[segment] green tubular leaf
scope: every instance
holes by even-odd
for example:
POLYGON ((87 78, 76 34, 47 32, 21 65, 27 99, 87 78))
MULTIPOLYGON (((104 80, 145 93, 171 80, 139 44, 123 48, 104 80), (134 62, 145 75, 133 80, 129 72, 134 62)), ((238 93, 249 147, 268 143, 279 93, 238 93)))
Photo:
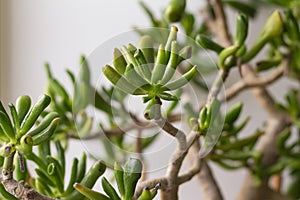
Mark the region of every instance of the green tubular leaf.
POLYGON ((62 143, 58 140, 55 140, 55 144, 57 153, 57 158, 60 164, 62 173, 62 177, 66 176, 65 175, 65 168, 66 164, 65 159, 65 151, 61 144, 62 143))
POLYGON ((260 37, 263 37, 269 39, 276 37, 281 35, 283 30, 283 23, 281 15, 279 11, 277 10, 275 10, 267 20, 263 28, 261 34, 260 32, 260 37))
POLYGON ((94 100, 95 98, 94 105, 97 109, 102 110, 102 111, 108 113, 106 114, 112 115, 112 106, 106 101, 104 99, 100 93, 94 89, 95 92, 94 93, 95 95, 94 100))
POLYGON ((125 191, 124 200, 131 200, 134 194, 136 185, 141 176, 142 170, 142 164, 140 160, 134 158, 130 158, 126 163, 124 167, 124 177, 125 191))
MULTIPOLYGON (((92 188, 99 177, 105 172, 106 168, 105 164, 101 161, 97 161, 89 170, 88 172, 83 178, 80 183, 80 185, 82 185, 88 188, 92 188)), ((68 197, 70 199, 82 199, 83 197, 84 196, 77 191, 73 191, 68 197)))
MULTIPOLYGON (((165 113, 167 113, 164 115, 169 116, 176 107, 178 105, 179 101, 177 100, 178 101, 173 101, 166 111, 165 113)), ((175 93, 174 95, 178 100, 181 95, 182 95, 183 91, 182 88, 179 89, 174 92, 175 93)))
POLYGON ((49 63, 45 63, 44 65, 47 77, 47 78, 51 79, 49 78, 53 78, 53 76, 50 68, 50 64, 49 63))
POLYGON ((179 78, 166 84, 165 86, 164 84, 164 90, 175 90, 182 87, 189 82, 192 78, 197 72, 197 66, 193 66, 195 67, 192 67, 189 71, 184 74, 179 78))
POLYGON ((226 4, 237 10, 246 14, 253 18, 256 14, 256 8, 252 5, 248 4, 250 3, 243 2, 236 0, 224 0, 222 1, 225 5, 226 4))
POLYGON ((18 137, 20 137, 29 131, 32 127, 44 109, 50 104, 51 100, 52 99, 48 96, 44 94, 39 97, 37 102, 36 103, 33 107, 31 111, 27 114, 22 124, 21 125, 21 129, 19 133, 18 137))
POLYGON ((41 179, 42 178, 38 178, 33 182, 35 182, 34 185, 36 186, 34 186, 37 190, 39 192, 42 194, 49 196, 52 196, 53 194, 53 193, 45 180, 41 179))
POLYGON ((74 158, 72 163, 71 172, 70 179, 66 189, 63 195, 66 196, 71 193, 74 189, 73 190, 73 185, 76 181, 78 170, 78 159, 76 158, 74 158))
POLYGON ((148 7, 143 1, 139 1, 139 3, 142 8, 146 14, 147 14, 151 21, 153 27, 159 27, 159 23, 155 17, 154 16, 152 12, 148 7))
POLYGON ((20 124, 16 108, 15 107, 13 104, 9 104, 9 106, 11 114, 13 120, 13 124, 15 128, 16 132, 18 132, 20 128, 20 124))
POLYGON ((88 85, 90 84, 90 72, 88 64, 86 59, 85 56, 82 55, 80 58, 80 63, 79 78, 80 81, 88 85))
POLYGON ((221 104, 219 100, 214 97, 210 103, 207 107, 207 119, 205 125, 207 127, 211 126, 211 125, 214 121, 216 117, 219 112, 221 104))
POLYGON ((153 83, 157 83, 160 79, 161 80, 165 72, 166 67, 165 62, 166 58, 166 54, 164 49, 164 45, 162 43, 159 47, 157 55, 157 58, 155 63, 154 68, 152 72, 151 82, 153 83))
POLYGON ((66 90, 65 89, 57 79, 51 78, 50 80, 49 78, 48 84, 49 90, 61 97, 62 99, 67 100, 69 99, 69 96, 66 90))
POLYGON ((56 188, 60 191, 58 192, 63 193, 64 190, 63 185, 63 181, 60 176, 60 174, 58 170, 60 169, 58 169, 59 167, 54 163, 50 163, 47 167, 47 175, 51 177, 50 178, 55 182, 56 188))
POLYGON ((178 46, 176 41, 172 41, 171 50, 171 54, 170 58, 166 67, 166 70, 164 75, 163 78, 160 83, 164 85, 166 83, 172 78, 175 73, 176 69, 178 65, 177 66, 178 60, 178 51, 177 46, 178 46))
POLYGON ((18 156, 15 156, 15 163, 16 163, 14 174, 15 172, 14 177, 14 179, 19 182, 19 181, 23 180, 24 181, 26 180, 28 171, 27 170, 27 164, 26 159, 22 157, 22 159, 19 154, 18 156), (21 169, 21 167, 23 167, 25 168, 21 169), (22 166, 21 166, 21 162, 22 162, 22 166), (24 159, 21 161, 19 160, 24 159))
POLYGON ((149 35, 145 35, 141 37, 138 43, 138 47, 140 48, 144 55, 148 64, 150 64, 154 63, 154 57, 155 59, 154 52, 154 47, 153 49, 154 44, 153 40, 149 35))
POLYGON ((129 82, 132 83, 134 86, 139 87, 143 86, 147 84, 147 81, 145 80, 137 73, 136 68, 134 68, 134 67, 131 63, 127 65, 126 69, 125 74, 124 73, 126 79, 131 81, 129 82))
POLYGON ((158 138, 159 134, 159 132, 149 137, 145 138, 143 138, 141 144, 142 142, 141 146, 142 144, 143 149, 145 149, 150 145, 158 138))
POLYGON ((120 192, 121 196, 124 196, 125 194, 125 189, 123 176, 124 172, 123 168, 116 162, 115 161, 114 168, 114 176, 116 180, 119 192, 120 192))
POLYGON ((232 163, 232 160, 231 162, 227 162, 220 160, 214 160, 216 163, 225 169, 230 170, 236 170, 241 168, 245 166, 244 164, 236 164, 232 163))
POLYGON ((159 183, 155 185, 155 187, 150 190, 152 200, 153 198, 154 200, 155 195, 156 196, 158 192, 158 190, 161 186, 161 184, 159 183))
POLYGON ((239 125, 232 130, 228 132, 230 133, 227 134, 231 135, 236 136, 247 124, 250 119, 250 117, 246 117, 240 124, 241 125, 239 125))
MULTIPOLYGON (((91 87, 88 85, 82 82, 76 82, 74 86, 74 90, 73 105, 73 110, 74 114, 76 114, 80 111, 83 110, 89 105, 91 97, 91 87)), ((62 107, 64 107, 63 105, 62 107)))
POLYGON ((142 193, 138 198, 137 200, 151 200, 152 198, 151 191, 150 193, 149 187, 148 189, 147 187, 143 189, 142 193))
POLYGON ((286 142, 290 137, 291 135, 291 131, 287 129, 288 130, 286 130, 281 133, 280 134, 277 139, 276 141, 276 145, 278 149, 282 152, 286 152, 286 142))
POLYGON ((29 96, 25 95, 24 96, 20 96, 16 101, 16 107, 20 124, 22 124, 25 117, 29 110, 31 106, 31 100, 29 96))
POLYGON ((8 118, 9 116, 6 111, 1 101, 0 102, 0 111, 4 113, 8 118))
POLYGON ((132 51, 129 50, 126 46, 122 46, 120 49, 127 63, 127 64, 131 64, 129 63, 133 64, 134 67, 138 66, 138 64, 135 59, 133 55, 136 50, 137 49, 132 49, 132 51))
POLYGON ((0 125, 0 137, 1 145, 3 143, 4 144, 9 142, 9 139, 6 135, 4 131, 1 127, 0 125))
POLYGON ((236 52, 235 55, 237 57, 241 57, 245 55, 247 51, 247 46, 244 44, 246 43, 242 44, 236 52))
POLYGON ((179 99, 175 96, 166 92, 163 92, 158 95, 159 97, 160 98, 167 101, 179 101, 179 99))
POLYGON ((165 18, 170 22, 179 22, 181 19, 184 13, 186 4, 186 0, 171 0, 168 5, 164 13, 165 18))
POLYGON ((55 118, 47 128, 38 134, 32 137, 33 141, 33 145, 35 146, 40 144, 49 139, 54 133, 59 123, 60 119, 61 118, 55 118))
POLYGON ((225 118, 224 122, 228 124, 232 124, 236 121, 240 114, 242 110, 243 106, 243 104, 241 103, 237 103, 233 105, 229 110, 225 116, 225 118))
POLYGON ((281 63, 282 59, 283 58, 274 58, 276 59, 266 60, 262 60, 256 63, 256 69, 255 67, 256 72, 261 72, 272 68, 279 65, 281 63))
POLYGON ((227 58, 235 54, 239 48, 239 46, 235 45, 231 45, 233 46, 230 46, 222 50, 219 55, 218 64, 219 68, 224 69, 226 68, 226 66, 225 62, 227 58))
POLYGON ((119 49, 115 48, 114 51, 114 53, 113 64, 116 69, 120 74, 124 74, 124 73, 126 69, 127 63, 124 57, 119 49))
POLYGON ((121 200, 117 193, 113 187, 108 181, 104 176, 102 179, 102 183, 101 181, 103 189, 108 196, 113 200, 121 200))
POLYGON ((75 75, 68 69, 66 69, 66 72, 72 84, 73 83, 74 84, 76 80, 75 79, 75 75))
POLYGON ((0 185, 0 193, 5 199, 14 200, 20 200, 13 195, 6 191, 6 190, 3 184, 1 182, 0 185))
POLYGON ((221 145, 217 146, 217 149, 219 149, 225 152, 231 150, 238 150, 249 144, 253 143, 253 142, 257 141, 257 139, 264 133, 260 132, 256 132, 254 135, 247 137, 243 139, 237 141, 237 142, 229 144, 221 145))
POLYGON ((127 48, 132 56, 133 54, 134 56, 134 52, 135 53, 137 49, 133 44, 129 43, 127 47, 127 48))
POLYGON ((125 77, 123 77, 109 65, 107 65, 103 68, 103 72, 106 77, 110 80, 110 82, 120 89, 127 93, 139 95, 142 95, 147 93, 146 91, 140 88, 137 88, 130 83, 129 82, 125 77))
POLYGON ((207 108, 205 105, 201 110, 199 114, 199 122, 200 130, 204 130, 208 128, 206 125, 208 124, 204 123, 207 121, 207 108))
MULTIPOLYGON (((93 200, 110 200, 110 198, 98 192, 92 190, 87 187, 85 187, 85 186, 78 183, 75 183, 74 186, 75 189, 83 195, 87 197, 88 199, 93 200)), ((68 198, 64 199, 67 200, 72 200, 74 199, 68 198)))
POLYGON ((0 126, 5 134, 11 141, 15 143, 16 142, 15 131, 12 125, 10 120, 6 114, 1 111, 0 112, 0 126))
POLYGON ((36 173, 39 177, 40 178, 44 180, 44 182, 46 182, 49 186, 54 187, 55 187, 55 183, 48 175, 47 173, 42 170, 38 168, 36 168, 35 171, 36 173))
POLYGON ((76 182, 81 182, 84 176, 85 176, 86 168, 87 157, 85 153, 83 153, 80 160, 79 161, 78 168, 78 172, 76 182))
POLYGON ((243 57, 242 60, 243 64, 247 62, 256 56, 266 43, 270 40, 276 37, 281 35, 283 30, 283 23, 279 11, 274 11, 270 17, 267 20, 260 34, 256 40, 253 45, 243 57))
POLYGON ((27 135, 33 136, 32 137, 36 135, 47 128, 52 122, 55 119, 59 117, 59 114, 55 112, 50 112, 52 113, 47 114, 37 126, 32 130, 27 133, 27 135))
POLYGON ((35 154, 33 153, 32 153, 28 155, 24 155, 26 159, 30 160, 37 164, 41 169, 46 169, 46 167, 47 167, 45 162, 44 159, 42 159, 35 154))
POLYGON ((217 53, 218 54, 225 48, 223 47, 212 40, 205 35, 201 34, 199 34, 196 36, 196 40, 197 44, 198 44, 202 47, 206 49, 212 50, 213 51, 217 53))
POLYGON ((181 20, 181 24, 183 27, 185 31, 186 35, 191 35, 194 29, 194 27, 195 19, 193 14, 189 13, 186 12, 183 16, 181 20))
POLYGON ((300 40, 300 34, 299 25, 297 19, 294 14, 292 10, 288 10, 283 13, 286 15, 286 22, 284 24, 287 30, 287 34, 290 38, 291 40, 298 41, 300 40))
POLYGON ((63 171, 62 167, 59 161, 53 157, 49 155, 47 157, 47 163, 51 163, 49 164, 53 163, 55 167, 56 172, 54 173, 56 173, 56 177, 60 179, 58 180, 61 180, 62 184, 64 182, 64 178, 63 171))
POLYGON ((134 56, 137 61, 138 65, 137 67, 137 71, 141 71, 140 72, 142 76, 143 77, 147 80, 150 81, 151 77, 151 72, 148 65, 145 57, 143 53, 139 48, 135 53, 134 56))
POLYGON ((38 157, 43 160, 43 162, 47 163, 47 159, 46 159, 48 155, 51 155, 51 153, 50 140, 48 140, 42 143, 43 144, 38 145, 38 157))
POLYGON ((245 14, 241 13, 236 17, 236 30, 234 38, 234 41, 235 45, 240 46, 243 44, 247 36, 248 32, 248 18, 245 14))
POLYGON ((188 59, 191 58, 192 54, 192 46, 186 46, 180 50, 178 56, 177 61, 177 65, 178 65, 183 61, 188 59))
POLYGON ((177 36, 178 28, 176 26, 172 26, 165 46, 165 61, 166 63, 169 59, 169 57, 171 53, 172 46, 172 42, 177 40, 177 36))

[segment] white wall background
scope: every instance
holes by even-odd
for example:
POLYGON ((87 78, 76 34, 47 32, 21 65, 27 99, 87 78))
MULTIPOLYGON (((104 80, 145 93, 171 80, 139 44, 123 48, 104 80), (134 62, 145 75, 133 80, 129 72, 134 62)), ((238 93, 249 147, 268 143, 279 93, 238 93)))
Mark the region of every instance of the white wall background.
MULTIPOLYGON (((102 43, 108 39, 123 32, 131 30, 131 25, 149 26, 148 21, 138 5, 138 1, 134 0, 113 0, 107 1, 85 0, 28 0, 24 1, 12 0, 0 0, 1 4, 0 17, 0 42, 1 46, 0 59, 0 96, 3 103, 14 102, 18 95, 28 94, 35 100, 44 90, 46 79, 43 66, 44 62, 49 61, 55 74, 60 80, 64 80, 66 76, 64 72, 65 68, 77 69, 78 65, 79 57, 82 53, 87 55, 102 43)), ((229 199, 234 199, 241 185, 245 171, 230 172, 221 170, 214 166, 215 173, 224 194, 229 199)), ((255 115, 254 121, 248 126, 246 131, 253 131, 250 125, 261 124, 266 115, 256 103, 252 99, 251 93, 246 93, 240 98, 248 99, 248 103, 245 107, 245 113, 255 115)), ((181 199, 200 199, 201 192, 196 181, 193 181, 182 186, 180 190, 180 195, 181 199)), ((159 10, 169 1, 154 1, 148 0, 144 1, 155 10, 159 10)), ((271 88, 281 90, 287 86, 289 87, 290 83, 278 84, 271 88)), ((82 149, 77 147, 81 144, 76 142, 76 147, 70 151, 77 156, 82 149)), ((203 2, 192 0, 190 8, 195 9, 203 2)), ((234 15, 232 12, 229 16, 230 24, 235 23, 234 15)), ((260 17, 265 18, 271 12, 265 11, 260 17)), ((150 175, 155 176, 163 174, 163 170, 150 175)), ((258 24, 253 24, 252 27, 261 27, 260 20, 258 20, 258 24)), ((250 41, 258 34, 254 33, 250 35, 250 41)))

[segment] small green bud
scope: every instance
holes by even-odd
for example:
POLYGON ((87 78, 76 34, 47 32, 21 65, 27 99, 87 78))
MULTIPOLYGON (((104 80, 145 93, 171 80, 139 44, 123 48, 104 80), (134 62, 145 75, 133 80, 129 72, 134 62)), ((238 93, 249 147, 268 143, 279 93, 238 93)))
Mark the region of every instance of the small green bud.
POLYGON ((171 0, 168 5, 164 13, 166 19, 170 22, 179 22, 181 19, 184 13, 186 4, 186 0, 171 0))
POLYGON ((244 14, 240 13, 236 18, 236 30, 234 40, 235 45, 241 46, 244 42, 247 36, 248 32, 248 17, 244 14))
POLYGON ((196 36, 196 42, 202 47, 206 49, 208 49, 214 51, 218 54, 225 48, 220 45, 216 43, 206 36, 207 35, 200 34, 196 36))

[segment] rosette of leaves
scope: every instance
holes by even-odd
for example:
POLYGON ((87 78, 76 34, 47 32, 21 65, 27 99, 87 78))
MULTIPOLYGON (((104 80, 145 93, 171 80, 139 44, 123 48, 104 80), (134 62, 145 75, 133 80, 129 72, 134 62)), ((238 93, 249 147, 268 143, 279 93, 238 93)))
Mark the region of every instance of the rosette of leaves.
MULTIPOLYGON (((133 158, 131 158, 125 163, 124 168, 117 163, 115 163, 114 168, 114 178, 117 184, 117 188, 114 188, 112 184, 104 177, 102 178, 101 183, 104 192, 98 192, 90 189, 86 187, 80 183, 75 183, 73 187, 83 195, 92 200, 110 200, 108 199, 117 200, 131 200, 135 194, 136 186, 142 174, 142 164, 140 160, 133 158)), ((159 184, 153 188, 145 188, 137 199, 140 200, 149 200, 153 199, 156 195, 160 186, 159 184)))
POLYGON ((85 57, 81 55, 80 62, 80 66, 79 70, 78 77, 75 77, 74 73, 69 70, 67 70, 68 77, 73 85, 73 95, 68 93, 64 86, 54 77, 52 73, 48 64, 44 65, 46 70, 48 79, 47 90, 47 94, 52 98, 52 102, 50 106, 52 110, 58 113, 61 119, 61 124, 57 132, 61 134, 61 139, 69 135, 76 137, 84 137, 89 134, 92 128, 93 122, 93 118, 87 115, 86 110, 88 106, 92 106, 98 110, 102 111, 104 113, 109 117, 111 117, 113 108, 110 103, 109 91, 105 90, 100 92, 95 89, 92 85, 90 79, 90 69, 87 61, 85 57))
POLYGON ((139 48, 137 48, 131 44, 127 46, 121 46, 121 52, 119 49, 115 49, 114 56, 114 66, 106 65, 103 69, 104 74, 115 87, 126 93, 134 95, 142 95, 145 103, 149 102, 145 112, 146 119, 151 119, 155 118, 151 110, 154 109, 158 106, 160 99, 170 101, 176 101, 179 99, 170 93, 170 92, 178 89, 184 86, 197 72, 197 67, 195 66, 191 68, 179 78, 175 80, 171 80, 174 76, 176 69, 181 62, 191 57, 191 47, 189 46, 183 47, 179 52, 178 48, 178 44, 176 40, 178 31, 176 27, 172 27, 168 39, 166 43, 160 45, 156 57, 155 54, 152 39, 148 36, 142 37, 139 48), (151 111, 147 112, 149 108, 151 111))
POLYGON ((60 120, 59 115, 55 112, 44 112, 48 105, 50 104, 51 98, 46 95, 41 95, 35 104, 31 107, 31 100, 29 96, 20 96, 16 102, 16 106, 9 103, 10 117, 0 101, 0 139, 1 147, 0 152, 1 156, 4 160, 2 175, 8 179, 12 178, 13 166, 15 163, 14 158, 18 154, 19 162, 17 169, 23 171, 24 171, 24 157, 30 159, 31 159, 33 154, 32 151, 33 146, 37 146, 50 139, 55 132, 60 120), (39 117, 42 120, 35 126, 36 122, 39 117))

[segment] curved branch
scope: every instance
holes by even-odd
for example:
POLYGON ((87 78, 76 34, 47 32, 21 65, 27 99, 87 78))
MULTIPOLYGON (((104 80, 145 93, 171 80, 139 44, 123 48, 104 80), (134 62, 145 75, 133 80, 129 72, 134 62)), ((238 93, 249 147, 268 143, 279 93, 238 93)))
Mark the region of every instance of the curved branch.
POLYGON ((244 90, 248 88, 261 86, 265 86, 274 82, 280 78, 283 75, 286 68, 286 63, 276 69, 273 73, 268 76, 264 77, 254 77, 250 79, 243 79, 236 83, 228 89, 226 90, 225 97, 224 96, 221 100, 222 102, 231 100, 234 97, 244 90))

